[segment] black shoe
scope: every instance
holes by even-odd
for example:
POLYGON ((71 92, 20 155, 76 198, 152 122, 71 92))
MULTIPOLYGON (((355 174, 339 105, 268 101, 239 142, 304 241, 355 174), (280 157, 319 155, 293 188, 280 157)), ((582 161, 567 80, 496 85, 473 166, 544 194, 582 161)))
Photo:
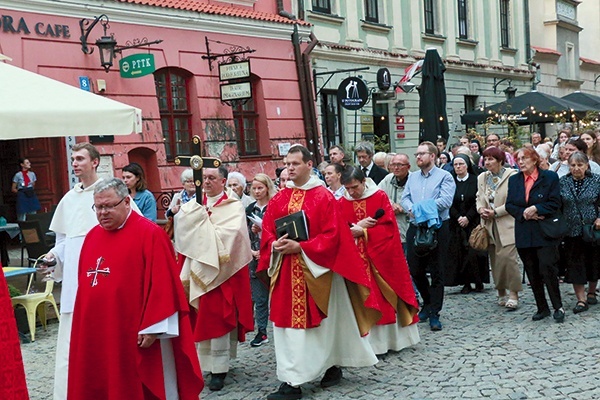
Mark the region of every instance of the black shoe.
POLYGON ((335 366, 331 366, 325 373, 319 385, 323 388, 327 388, 336 385, 340 383, 343 375, 341 368, 335 366))
POLYGON ((594 305, 598 304, 598 300, 596 294, 597 293, 588 293, 587 296, 587 303, 590 305, 594 305))
POLYGON ((265 332, 263 332, 259 331, 255 337, 250 343, 251 347, 257 347, 261 346, 261 345, 269 342, 269 340, 265 332))
POLYGON ((439 316, 437 315, 432 314, 429 318, 430 326, 430 330, 433 331, 441 331, 442 329, 442 325, 439 319, 439 316))
POLYGON ((589 308, 588 304, 584 301, 578 301, 576 305, 573 310, 573 313, 576 314, 583 312, 588 310, 589 308))
POLYGON ((300 387, 295 388, 286 383, 282 383, 277 391, 272 393, 267 396, 267 400, 296 400, 302 398, 302 392, 300 387))
POLYGON ((473 290, 470 284, 465 284, 461 290, 460 293, 463 294, 468 294, 473 290))
POLYGON ((565 317, 565 313, 563 308, 562 308, 555 310, 553 317, 554 319, 557 323, 561 323, 564 322, 565 317))
POLYGON ((478 283, 475 285, 475 289, 474 291, 478 293, 480 293, 484 292, 484 287, 483 283, 478 283))
POLYGON ((539 321, 545 318, 550 316, 550 311, 548 310, 542 310, 544 311, 539 311, 535 314, 532 316, 532 320, 535 321, 539 321))
POLYGON ((224 388, 224 380, 227 374, 225 373, 214 373, 212 374, 211 375, 211 380, 209 384, 209 389, 212 391, 218 391, 224 388))

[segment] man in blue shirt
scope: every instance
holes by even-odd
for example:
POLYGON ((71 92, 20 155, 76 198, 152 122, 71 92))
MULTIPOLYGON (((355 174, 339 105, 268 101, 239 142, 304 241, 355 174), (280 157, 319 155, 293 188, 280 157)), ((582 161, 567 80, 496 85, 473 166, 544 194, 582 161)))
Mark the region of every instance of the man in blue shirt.
POLYGON ((449 210, 452 204, 456 187, 452 174, 435 166, 435 160, 439 151, 433 143, 425 141, 418 146, 415 156, 417 165, 420 170, 409 175, 401 201, 402 208, 408 212, 411 222, 406 235, 407 250, 406 255, 412 277, 423 298, 424 304, 419 316, 422 322, 429 320, 431 331, 438 331, 442 329, 439 317, 443 302, 444 288, 443 276, 449 243, 449 210), (437 233, 438 246, 425 255, 417 255, 415 251, 414 240, 417 229, 414 213, 415 205, 419 206, 434 201, 437 211, 437 218, 441 223, 437 233), (431 277, 431 284, 426 275, 429 270, 431 277))

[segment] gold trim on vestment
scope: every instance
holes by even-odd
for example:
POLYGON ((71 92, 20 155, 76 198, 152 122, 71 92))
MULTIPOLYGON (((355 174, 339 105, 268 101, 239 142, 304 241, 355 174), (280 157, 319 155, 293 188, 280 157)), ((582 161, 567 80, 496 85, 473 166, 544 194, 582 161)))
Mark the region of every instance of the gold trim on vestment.
POLYGON ((221 265, 227 263, 231 261, 231 258, 229 254, 224 255, 220 256, 219 257, 219 264, 221 265))
POLYGON ((402 299, 398 298, 397 307, 397 319, 402 327, 408 326, 412 324, 414 315, 419 311, 413 307, 409 307, 402 299))
MULTIPOLYGON (((301 263, 301 254, 293 254, 290 256, 291 262, 291 297, 292 313, 291 328, 306 329, 307 323, 307 302, 306 283, 303 269, 303 263, 301 263)), ((305 197, 306 191, 293 188, 288 205, 288 213, 292 214, 301 210, 305 197)))
POLYGON ((346 285, 356 320, 358 325, 361 336, 365 336, 371 329, 381 319, 382 315, 380 311, 366 307, 365 302, 370 293, 370 289, 364 286, 360 285, 348 280, 345 280, 346 285))
POLYGON ((206 291, 207 287, 207 286, 194 272, 190 270, 190 276, 193 282, 200 287, 202 291, 206 291))

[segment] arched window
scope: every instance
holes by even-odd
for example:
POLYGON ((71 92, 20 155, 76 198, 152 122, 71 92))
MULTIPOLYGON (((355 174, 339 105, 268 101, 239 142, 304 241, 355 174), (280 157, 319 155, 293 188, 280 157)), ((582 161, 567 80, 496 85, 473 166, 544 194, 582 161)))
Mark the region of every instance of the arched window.
POLYGON ((237 102, 232 105, 233 119, 238 145, 238 154, 241 156, 255 156, 261 154, 261 141, 265 139, 260 137, 260 133, 266 131, 266 127, 261 125, 261 113, 263 116, 263 121, 265 112, 261 81, 259 77, 253 74, 251 77, 252 91, 252 98, 244 102, 237 102))
POLYGON ((172 161, 177 155, 186 154, 191 154, 191 119, 192 115, 191 111, 188 82, 188 75, 183 71, 170 68, 155 71, 155 84, 160 114, 161 124, 167 159, 172 161))

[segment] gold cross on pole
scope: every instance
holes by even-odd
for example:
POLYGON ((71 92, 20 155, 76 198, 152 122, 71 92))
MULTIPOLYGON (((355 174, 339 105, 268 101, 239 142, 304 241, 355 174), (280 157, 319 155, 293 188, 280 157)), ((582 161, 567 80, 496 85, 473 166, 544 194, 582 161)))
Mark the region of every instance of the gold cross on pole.
POLYGON ((196 135, 192 137, 192 156, 177 156, 174 161, 176 166, 187 166, 191 167, 193 171, 194 183, 196 187, 196 201, 198 204, 202 204, 202 183, 203 181, 202 168, 218 168, 221 164, 221 160, 217 158, 201 157, 201 142, 199 136, 196 135))

